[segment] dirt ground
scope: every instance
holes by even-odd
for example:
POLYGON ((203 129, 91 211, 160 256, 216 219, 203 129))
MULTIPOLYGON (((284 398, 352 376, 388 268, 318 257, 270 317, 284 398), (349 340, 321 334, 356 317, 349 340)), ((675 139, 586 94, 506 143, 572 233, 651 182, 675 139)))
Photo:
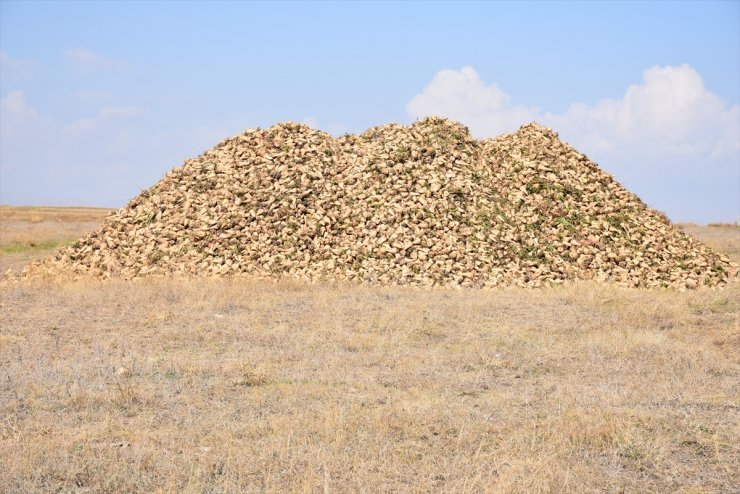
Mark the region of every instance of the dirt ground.
MULTIPOLYGON (((650 492, 711 493, 740 492, 740 290, 737 282, 724 290, 648 291, 580 283, 550 289, 434 290, 176 279, 172 280, 0 284, 0 492, 24 492, 650 492)), ((0 212, 0 265, 3 271, 47 255, 95 227, 108 211, 1 207, 0 212)), ((681 227, 740 263, 740 230, 736 225, 681 227)))

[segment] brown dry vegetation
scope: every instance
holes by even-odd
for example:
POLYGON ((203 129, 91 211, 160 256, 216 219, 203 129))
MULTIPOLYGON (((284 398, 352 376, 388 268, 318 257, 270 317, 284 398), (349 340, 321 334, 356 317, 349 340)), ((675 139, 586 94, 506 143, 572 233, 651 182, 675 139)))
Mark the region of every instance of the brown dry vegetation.
MULTIPOLYGON (((740 362, 739 292, 737 282, 723 290, 649 291, 582 283, 547 289, 462 290, 355 287, 219 280, 151 279, 135 282, 7 283, 0 289, 0 490, 6 492, 666 492, 737 492, 740 484, 740 362)), ((683 227, 738 262, 738 227, 683 227)), ((48 233, 90 229, 82 219, 48 233)), ((1 250, 3 267, 17 261, 18 253, 1 250)), ((2 243, 15 227, 3 217, 2 243)), ((51 233, 37 242, 60 240, 51 233)), ((40 248, 28 256, 50 255, 40 248)))
POLYGON ((740 259, 740 225, 734 224, 714 224, 707 226, 701 226, 694 224, 678 224, 679 228, 685 232, 699 239, 704 243, 711 248, 724 253, 730 257, 736 264, 740 259))
POLYGON ((0 206, 0 275, 10 269, 20 271, 24 265, 33 260, 50 256, 61 247, 72 244, 77 239, 98 227, 111 210, 98 208, 68 207, 34 207, 0 206))

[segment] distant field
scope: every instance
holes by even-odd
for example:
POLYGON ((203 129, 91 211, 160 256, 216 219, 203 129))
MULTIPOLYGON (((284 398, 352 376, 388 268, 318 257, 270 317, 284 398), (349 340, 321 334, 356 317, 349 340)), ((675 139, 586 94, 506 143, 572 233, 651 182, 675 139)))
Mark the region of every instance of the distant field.
MULTIPOLYGON (((684 292, 634 290, 582 282, 552 289, 446 290, 349 287, 287 283, 187 280, 89 282, 0 284, 0 492, 558 492, 648 492, 715 493, 738 492, 740 481, 740 287, 684 292)), ((108 211, 83 208, 0 208, 0 267, 17 269, 30 260, 46 256, 99 225, 108 211)), ((730 225, 711 227, 681 225, 688 232, 740 263, 740 228, 730 225)))
POLYGON ((736 263, 740 263, 740 226, 731 224, 719 224, 707 226, 699 226, 692 224, 680 224, 679 227, 689 234, 702 241, 707 245, 718 251, 726 254, 736 263))
POLYGON ((111 209, 74 207, 34 207, 0 206, 0 275, 9 269, 19 271, 26 264, 32 260, 52 255, 57 249, 72 243, 83 235, 97 228, 111 211, 111 209))

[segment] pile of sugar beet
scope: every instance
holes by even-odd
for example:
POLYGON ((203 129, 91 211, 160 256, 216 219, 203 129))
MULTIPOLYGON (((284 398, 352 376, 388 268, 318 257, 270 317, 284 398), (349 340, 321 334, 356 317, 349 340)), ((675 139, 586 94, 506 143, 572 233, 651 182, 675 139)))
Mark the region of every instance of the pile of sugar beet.
POLYGON ((51 258, 25 267, 24 277, 73 275, 132 278, 154 275, 284 277, 308 280, 394 285, 488 287, 504 285, 539 286, 579 279, 591 279, 635 287, 666 287, 687 288, 724 285, 737 276, 738 266, 673 226, 664 215, 651 209, 551 130, 533 123, 495 138, 474 141, 465 126, 439 118, 427 118, 408 126, 389 124, 338 138, 296 123, 282 123, 267 129, 250 130, 221 142, 197 158, 190 159, 106 219, 102 227, 51 258))

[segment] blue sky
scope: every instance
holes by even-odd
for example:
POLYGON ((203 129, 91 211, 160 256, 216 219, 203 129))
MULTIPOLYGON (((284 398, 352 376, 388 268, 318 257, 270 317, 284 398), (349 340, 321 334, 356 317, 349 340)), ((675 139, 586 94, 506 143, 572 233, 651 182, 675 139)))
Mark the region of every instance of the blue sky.
POLYGON ((533 120, 549 125, 647 202, 677 221, 738 221, 740 211, 740 2, 573 2, 369 3, 29 2, 0 1, 0 203, 121 206, 141 190, 154 184, 168 170, 225 138, 251 127, 265 127, 284 120, 301 121, 338 135, 393 121, 407 123, 427 114, 441 114, 464 122, 477 137, 492 136, 533 120))

